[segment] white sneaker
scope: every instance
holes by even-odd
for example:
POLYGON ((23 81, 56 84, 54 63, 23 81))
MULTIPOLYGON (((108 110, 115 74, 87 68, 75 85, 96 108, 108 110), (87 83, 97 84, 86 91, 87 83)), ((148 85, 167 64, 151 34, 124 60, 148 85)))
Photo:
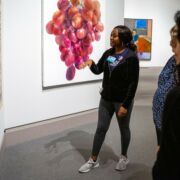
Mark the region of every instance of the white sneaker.
POLYGON ((85 173, 90 171, 91 169, 99 167, 99 162, 98 161, 94 162, 91 157, 85 164, 80 167, 79 172, 81 173, 85 173))
POLYGON ((118 163, 117 164, 115 169, 119 171, 125 170, 127 166, 128 162, 129 164, 129 159, 122 155, 121 155, 118 163))

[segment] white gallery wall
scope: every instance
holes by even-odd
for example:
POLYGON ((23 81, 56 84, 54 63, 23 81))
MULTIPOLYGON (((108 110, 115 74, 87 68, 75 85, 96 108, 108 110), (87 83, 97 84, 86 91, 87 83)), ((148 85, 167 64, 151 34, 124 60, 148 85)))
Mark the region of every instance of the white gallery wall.
POLYGON ((140 67, 160 66, 164 66, 168 59, 172 54, 171 49, 169 45, 170 37, 169 31, 170 29, 174 24, 174 19, 173 21, 174 14, 179 8, 180 10, 180 1, 178 0, 150 0, 152 1, 146 0, 125 0, 124 5, 125 6, 124 11, 124 17, 127 18, 153 19, 152 30, 152 57, 151 61, 141 61, 140 65, 142 66, 140 67))
POLYGON ((0 24, 1 22, 0 27, 0 148, 1 150, 2 141, 3 143, 4 131, 4 123, 5 121, 3 116, 4 110, 3 111, 2 96, 2 88, 3 84, 2 79, 3 81, 2 76, 2 5, 0 0, 0 24))
MULTIPOLYGON (((18 0, 14 1, 10 0, 4 0, 2 5, 3 7, 3 61, 3 82, 4 80, 3 93, 4 117, 5 128, 9 128, 52 118, 96 108, 99 102, 99 89, 101 86, 101 82, 82 84, 46 90, 42 90, 41 51, 41 0, 30 0, 32 1, 18 0)), ((123 1, 115 0, 107 1, 107 6, 112 3, 111 7, 114 8, 118 5, 119 9, 115 12, 108 8, 108 11, 114 12, 115 17, 114 22, 123 23, 123 10, 124 8, 123 1)), ((107 29, 109 28, 108 24, 113 25, 108 16, 106 17, 107 29)))
POLYGON ((4 128, 4 121, 3 118, 4 120, 3 115, 3 111, 1 106, 0 108, 0 147, 1 149, 2 140, 3 142, 4 128))
MULTIPOLYGON (((90 109, 97 108, 100 96, 98 91, 101 86, 101 82, 82 84, 46 90, 42 90, 41 52, 41 0, 2 0, 2 67, 3 89, 3 108, 0 109, 0 145, 1 143, 4 129, 14 127, 39 121, 83 111, 90 109)), ((105 26, 106 34, 106 47, 109 47, 109 36, 112 28, 118 24, 123 24, 123 16, 127 18, 153 18, 153 34, 152 61, 148 62, 141 62, 141 66, 163 66, 167 58, 167 57, 171 55, 171 51, 169 47, 169 29, 173 23, 173 16, 179 5, 179 0, 168 0, 164 1, 160 0, 144 1, 125 0, 125 9, 124 6, 124 0, 106 0, 106 22, 105 26)))

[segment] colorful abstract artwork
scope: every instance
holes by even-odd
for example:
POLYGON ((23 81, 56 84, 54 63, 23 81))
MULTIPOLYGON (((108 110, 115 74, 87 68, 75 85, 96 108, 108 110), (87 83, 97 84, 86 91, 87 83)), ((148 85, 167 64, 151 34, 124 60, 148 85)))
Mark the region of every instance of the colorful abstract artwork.
POLYGON ((136 44, 137 48, 137 53, 140 60, 151 60, 151 56, 152 38, 152 20, 150 19, 133 19, 125 18, 124 23, 127 26, 132 30, 133 38, 133 42, 136 44))
POLYGON ((42 4, 43 10, 42 21, 43 27, 42 25, 43 33, 42 39, 43 53, 43 86, 49 86, 64 85, 79 82, 84 82, 90 80, 97 79, 88 72, 80 69, 80 65, 86 61, 90 58, 95 60, 99 60, 101 54, 104 50, 105 43, 104 30, 104 20, 103 16, 104 12, 104 1, 100 0, 44 0, 42 4))

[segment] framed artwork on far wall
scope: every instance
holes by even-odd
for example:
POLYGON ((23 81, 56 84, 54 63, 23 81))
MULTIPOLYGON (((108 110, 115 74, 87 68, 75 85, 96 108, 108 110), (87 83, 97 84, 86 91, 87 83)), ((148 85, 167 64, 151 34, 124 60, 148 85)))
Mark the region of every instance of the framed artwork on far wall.
POLYGON ((152 19, 137 19, 125 18, 124 20, 124 24, 131 29, 133 36, 133 40, 132 40, 135 45, 136 43, 137 49, 137 53, 140 60, 149 61, 151 60, 151 56, 152 42, 152 19))

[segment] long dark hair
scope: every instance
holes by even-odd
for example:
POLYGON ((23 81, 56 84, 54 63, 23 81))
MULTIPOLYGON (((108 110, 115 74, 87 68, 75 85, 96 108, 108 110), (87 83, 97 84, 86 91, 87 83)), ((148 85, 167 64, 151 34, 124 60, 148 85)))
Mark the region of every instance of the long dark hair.
POLYGON ((119 25, 113 28, 118 30, 118 32, 119 38, 122 42, 124 46, 125 47, 126 47, 132 50, 132 51, 136 51, 137 49, 136 45, 133 43, 132 42, 132 33, 130 29, 126 26, 122 25, 119 25))

